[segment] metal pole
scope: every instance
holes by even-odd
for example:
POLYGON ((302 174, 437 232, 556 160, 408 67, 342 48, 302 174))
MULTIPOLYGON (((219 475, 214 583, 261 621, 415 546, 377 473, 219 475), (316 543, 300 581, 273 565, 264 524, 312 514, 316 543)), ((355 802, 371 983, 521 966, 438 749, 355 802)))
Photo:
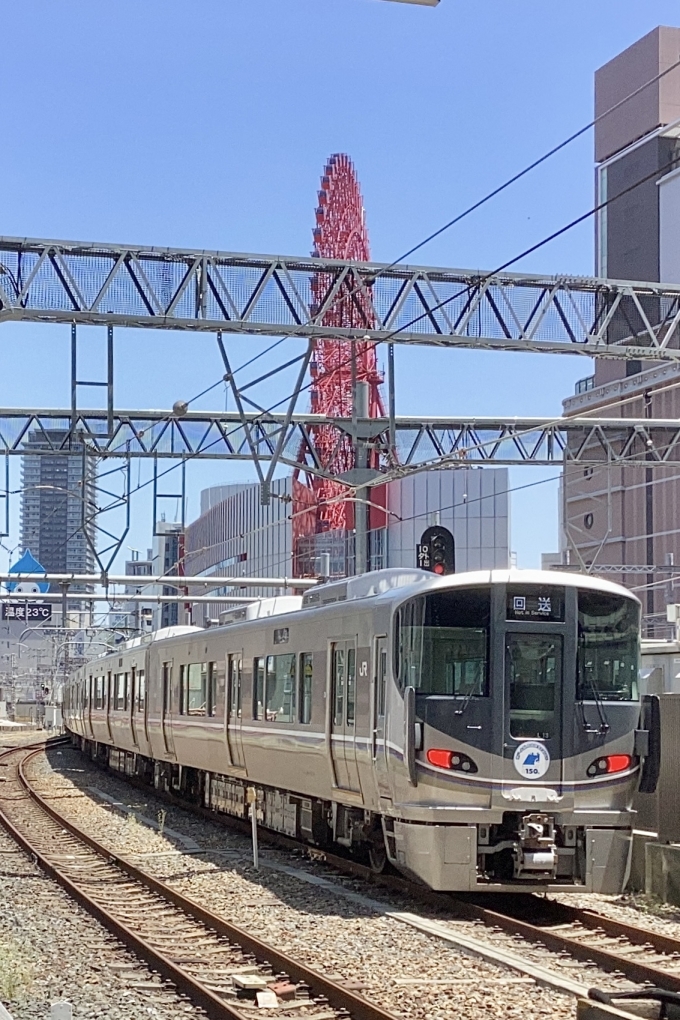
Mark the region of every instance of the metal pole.
POLYGON ((397 460, 396 455, 396 425, 395 423, 396 415, 395 382, 394 343, 388 343, 388 404, 389 426, 389 437, 390 457, 396 465, 397 460))
POLYGON ((253 787, 248 787, 247 796, 250 808, 252 839, 253 865, 255 870, 259 872, 259 852, 258 843, 257 820, 257 790, 253 787))
POLYGON ((74 321, 71 326, 71 434, 74 433, 76 426, 77 404, 77 331, 76 323, 74 321))
MULTIPOLYGON (((367 487, 359 487, 356 491, 355 514, 355 574, 362 574, 369 570, 368 544, 368 527, 369 523, 368 502, 369 491, 367 487)), ((367 382, 353 380, 354 384, 353 417, 353 423, 355 427, 355 464, 358 469, 363 469, 368 467, 367 451, 365 441, 358 436, 357 419, 367 419, 369 415, 368 401, 369 397, 369 386, 367 382)))
POLYGON ((114 360, 113 333, 113 326, 108 324, 107 329, 107 434, 112 437, 114 430, 114 386, 113 382, 114 360))

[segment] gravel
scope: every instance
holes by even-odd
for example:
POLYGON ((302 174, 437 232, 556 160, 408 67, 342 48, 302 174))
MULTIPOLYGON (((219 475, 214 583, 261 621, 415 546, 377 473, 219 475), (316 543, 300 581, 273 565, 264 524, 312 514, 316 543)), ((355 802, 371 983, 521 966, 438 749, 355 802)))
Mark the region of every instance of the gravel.
POLYGON ((94 767, 87 758, 72 749, 50 752, 51 763, 42 758, 33 771, 37 787, 44 793, 59 798, 59 810, 117 852, 139 856, 138 863, 174 887, 304 963, 314 966, 406 1020, 437 1020, 456 1015, 463 1017, 574 1017, 575 999, 550 989, 539 987, 511 970, 472 956, 384 915, 383 910, 406 910, 445 921, 454 930, 507 950, 587 985, 621 986, 621 981, 581 964, 491 930, 480 923, 456 921, 404 897, 367 888, 361 881, 334 875, 326 866, 267 846, 261 849, 262 871, 253 871, 248 838, 211 821, 202 819, 127 785, 123 779, 94 767), (115 798, 135 812, 127 815, 96 798, 93 788, 115 798), (163 835, 142 821, 143 817, 158 823, 159 812, 164 829, 163 835), (209 852, 186 853, 187 839, 209 852), (333 889, 309 883, 319 878, 332 881, 333 889))
POLYGON ((4 832, 0 829, 0 998, 15 1020, 47 1020, 52 1002, 66 1000, 74 1006, 74 1020, 139 1020, 146 1017, 161 1020, 185 1017, 189 1020, 205 1016, 168 988, 76 904, 51 880, 46 877, 4 832), (135 989, 133 983, 159 981, 154 989, 135 989))

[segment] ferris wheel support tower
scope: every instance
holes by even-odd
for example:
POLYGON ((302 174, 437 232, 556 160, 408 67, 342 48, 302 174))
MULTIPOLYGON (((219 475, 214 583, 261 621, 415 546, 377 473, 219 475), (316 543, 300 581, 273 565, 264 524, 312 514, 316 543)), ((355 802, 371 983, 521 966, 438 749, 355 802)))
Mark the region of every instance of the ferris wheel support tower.
MULTIPOLYGON (((368 491, 364 486, 378 466, 376 459, 362 443, 356 424, 358 419, 385 416, 380 388, 383 378, 378 368, 376 344, 370 341, 323 337, 316 340, 311 368, 311 412, 333 418, 353 419, 353 437, 328 424, 311 428, 310 438, 315 456, 332 478, 304 474, 304 451, 300 453, 301 468, 296 471, 294 485, 294 542, 298 548, 301 540, 315 534, 355 532, 355 572, 364 572, 368 567, 368 491), (347 499, 348 485, 356 487, 356 496, 347 499)), ((314 232, 314 257, 364 262, 371 260, 362 197, 353 164, 346 154, 334 154, 329 159, 321 179, 314 232)), ((375 318, 370 298, 349 272, 322 319, 322 325, 343 329, 360 327, 369 331, 375 327, 375 318)), ((336 283, 329 275, 319 272, 312 279, 313 304, 317 309, 323 306, 336 283)))

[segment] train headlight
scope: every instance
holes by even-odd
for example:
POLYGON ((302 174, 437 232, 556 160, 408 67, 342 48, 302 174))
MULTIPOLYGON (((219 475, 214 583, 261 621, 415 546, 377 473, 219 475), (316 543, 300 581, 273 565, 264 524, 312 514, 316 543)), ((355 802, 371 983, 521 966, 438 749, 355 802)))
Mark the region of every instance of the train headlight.
POLYGON ((633 765, 633 759, 631 755, 625 754, 614 754, 599 758, 592 762, 587 769, 587 775, 591 777, 608 774, 616 773, 628 770, 633 765))
POLYGON ((444 749, 431 748, 426 753, 427 761, 431 764, 438 767, 469 774, 478 773, 478 768, 475 762, 467 755, 461 752, 444 749))

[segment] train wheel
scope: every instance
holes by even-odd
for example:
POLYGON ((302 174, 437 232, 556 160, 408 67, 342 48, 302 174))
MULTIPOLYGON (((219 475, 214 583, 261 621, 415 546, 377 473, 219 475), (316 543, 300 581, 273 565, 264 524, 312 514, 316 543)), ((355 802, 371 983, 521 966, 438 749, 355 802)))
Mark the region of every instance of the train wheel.
POLYGON ((368 846, 368 855, 370 868, 376 874, 382 874, 386 869, 388 865, 388 859, 383 834, 381 828, 377 828, 372 832, 368 846))

